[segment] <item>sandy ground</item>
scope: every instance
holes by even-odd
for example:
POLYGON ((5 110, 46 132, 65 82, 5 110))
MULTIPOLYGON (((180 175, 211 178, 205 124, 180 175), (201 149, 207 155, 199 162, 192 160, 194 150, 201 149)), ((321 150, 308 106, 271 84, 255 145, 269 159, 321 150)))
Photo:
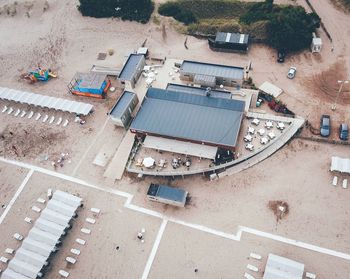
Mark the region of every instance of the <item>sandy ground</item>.
MULTIPOLYGON (((333 39, 332 45, 322 31, 318 32, 324 43, 321 55, 313 55, 307 51, 288 57, 284 64, 277 64, 275 51, 263 45, 253 45, 247 55, 211 52, 206 41, 189 37, 186 50, 183 44, 186 37, 177 33, 168 19, 162 19, 167 27, 166 39, 162 38, 161 28, 152 22, 145 25, 112 19, 83 18, 76 9, 77 1, 51 0, 47 11, 43 12, 44 1, 37 1, 32 8, 26 8, 21 0, 15 16, 0 15, 1 50, 0 55, 0 85, 47 95, 88 102, 95 106, 95 111, 84 126, 74 123, 74 116, 68 114, 37 111, 67 118, 71 122, 67 128, 53 128, 44 123, 1 114, 0 133, 9 137, 1 140, 0 155, 51 169, 51 161, 64 152, 69 153, 69 160, 57 171, 78 177, 102 187, 112 187, 135 195, 133 203, 185 221, 204 225, 235 234, 239 224, 350 254, 348 238, 350 231, 344 220, 349 216, 348 203, 350 192, 339 187, 330 187, 332 174, 328 171, 331 155, 350 156, 348 147, 295 140, 272 157, 241 173, 212 182, 203 177, 194 177, 181 180, 158 180, 188 190, 192 197, 190 205, 182 210, 146 201, 145 192, 152 179, 138 180, 128 175, 118 182, 103 180, 103 167, 93 166, 92 161, 101 149, 107 150, 107 156, 112 157, 126 131, 106 121, 106 114, 120 92, 109 96, 106 102, 69 95, 66 86, 76 71, 87 71, 97 62, 97 54, 113 47, 115 54, 103 61, 104 65, 121 67, 129 52, 138 48, 146 38, 151 53, 178 59, 187 59, 243 66, 251 59, 253 68, 252 75, 254 82, 258 85, 267 80, 284 89, 285 93, 281 97, 291 110, 308 119, 317 127, 320 114, 331 113, 333 121, 333 137, 336 138, 337 125, 342 121, 350 122, 348 107, 341 97, 335 113, 330 108, 335 99, 315 90, 309 81, 339 62, 342 66, 339 79, 348 77, 350 20, 347 15, 334 8, 328 0, 310 0, 323 20, 333 39), (58 72, 58 78, 47 83, 30 85, 18 78, 21 74, 39 63, 58 72), (275 200, 283 200, 289 204, 289 214, 278 222, 267 204, 275 200), (14 154, 10 135, 26 147, 26 156, 14 154), (297 76, 293 81, 286 78, 288 67, 297 66, 297 76), (40 137, 49 138, 54 132, 59 134, 58 140, 44 141, 40 137)), ((98 217, 77 264, 70 271, 75 278, 111 278, 140 278, 160 225, 160 220, 122 208, 123 199, 40 174, 35 173, 0 227, 0 249, 19 246, 11 237, 16 231, 26 235, 29 229, 23 221, 25 216, 36 217, 30 208, 39 196, 44 196, 48 187, 79 193, 86 201, 86 205, 62 248, 54 258, 53 269, 47 278, 55 278, 58 268, 66 268, 64 260, 76 237, 81 236, 79 231, 91 206, 100 207, 105 213, 98 217), (147 228, 147 241, 143 247, 133 238, 142 225, 147 228), (117 254, 115 248, 120 242, 121 249, 117 254)), ((168 224, 150 273, 150 278, 191 278, 197 266, 199 278, 238 278, 245 270, 249 253, 254 250, 262 254, 265 260, 270 251, 305 263, 308 270, 317 273, 318 278, 346 278, 350 271, 347 261, 279 243, 275 241, 244 235, 243 242, 231 241, 173 224, 168 224)), ((1 163, 0 204, 8 203, 26 175, 28 171, 1 163)), ((305 6, 305 1, 297 0, 298 4, 305 6)), ((0 6, 12 1, 0 1, 0 6)), ((0 101, 0 107, 8 103, 0 101)))

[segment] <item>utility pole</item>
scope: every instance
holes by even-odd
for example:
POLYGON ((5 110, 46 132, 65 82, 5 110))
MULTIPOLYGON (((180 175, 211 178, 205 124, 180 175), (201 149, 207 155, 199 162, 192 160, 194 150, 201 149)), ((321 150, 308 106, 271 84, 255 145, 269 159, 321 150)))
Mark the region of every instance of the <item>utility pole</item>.
POLYGON ((335 101, 331 108, 334 112, 336 110, 336 106, 338 101, 338 99, 340 95, 344 84, 348 84, 349 82, 349 80, 338 80, 338 84, 340 84, 339 90, 338 90, 335 101))

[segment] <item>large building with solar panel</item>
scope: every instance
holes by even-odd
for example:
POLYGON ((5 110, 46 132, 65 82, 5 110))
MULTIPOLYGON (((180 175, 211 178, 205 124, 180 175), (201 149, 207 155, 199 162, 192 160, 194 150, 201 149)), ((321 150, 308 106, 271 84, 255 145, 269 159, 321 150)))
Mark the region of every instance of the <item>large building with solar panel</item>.
POLYGON ((214 96, 210 94, 201 94, 197 92, 192 92, 188 90, 171 90, 175 86, 171 85, 170 90, 154 88, 149 88, 138 112, 130 127, 131 132, 135 133, 140 137, 151 137, 153 140, 158 137, 162 138, 175 140, 173 144, 175 145, 177 141, 193 143, 198 146, 220 148, 227 150, 235 151, 242 121, 244 115, 245 101, 236 100, 214 96))

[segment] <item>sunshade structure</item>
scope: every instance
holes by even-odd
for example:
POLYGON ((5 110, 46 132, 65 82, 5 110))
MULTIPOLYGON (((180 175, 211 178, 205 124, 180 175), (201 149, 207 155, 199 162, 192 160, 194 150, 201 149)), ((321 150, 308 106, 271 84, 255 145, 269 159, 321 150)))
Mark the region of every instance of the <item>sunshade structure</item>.
POLYGON ((342 158, 334 156, 332 156, 331 167, 330 171, 337 171, 342 173, 346 173, 350 174, 350 159, 348 158, 342 158))
POLYGON ((71 220, 76 213, 77 209, 81 205, 82 199, 68 193, 57 190, 53 195, 52 199, 47 203, 47 207, 43 210, 40 216, 36 221, 34 225, 22 243, 21 247, 16 252, 14 258, 9 261, 8 268, 1 274, 1 279, 25 279, 42 277, 49 260, 50 255, 57 250, 56 247, 61 241, 67 230, 70 226, 69 224, 71 220))
POLYGON ((269 254, 265 270, 263 279, 301 279, 303 278, 304 268, 304 264, 291 260, 287 258, 278 256, 273 254, 269 254))
POLYGON ((266 81, 259 87, 259 90, 267 94, 271 95, 276 98, 281 94, 283 93, 283 90, 271 83, 266 81))
POLYGON ((44 108, 53 109, 66 112, 73 113, 80 115, 86 115, 90 113, 93 109, 93 105, 81 102, 67 100, 61 98, 51 97, 33 93, 16 90, 2 87, 0 87, 0 99, 10 101, 36 106, 44 108))
POLYGON ((147 136, 144 141, 143 144, 144 147, 159 150, 187 155, 195 156, 197 157, 210 159, 214 160, 217 152, 217 147, 193 143, 164 138, 161 137, 147 136))

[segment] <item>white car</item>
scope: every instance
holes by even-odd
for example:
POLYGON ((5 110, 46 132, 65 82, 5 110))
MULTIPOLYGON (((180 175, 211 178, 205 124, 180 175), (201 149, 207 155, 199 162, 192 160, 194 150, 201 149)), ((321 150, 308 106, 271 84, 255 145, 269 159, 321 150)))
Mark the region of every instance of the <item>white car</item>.
POLYGON ((296 67, 292 66, 292 68, 291 66, 288 72, 287 76, 289 79, 293 79, 295 77, 296 71, 296 67))

